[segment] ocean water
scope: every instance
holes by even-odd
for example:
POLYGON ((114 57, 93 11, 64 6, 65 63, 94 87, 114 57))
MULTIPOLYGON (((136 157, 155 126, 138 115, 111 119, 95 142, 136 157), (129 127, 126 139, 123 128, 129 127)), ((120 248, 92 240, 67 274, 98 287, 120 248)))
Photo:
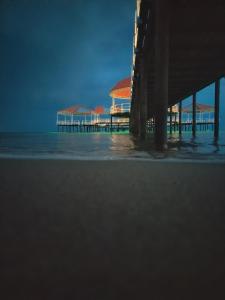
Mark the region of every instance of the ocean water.
POLYGON ((57 132, 45 133, 0 133, 0 158, 23 158, 46 159, 67 159, 98 160, 132 159, 149 160, 171 160, 175 161, 185 160, 206 161, 210 162, 212 161, 225 162, 225 132, 221 132, 220 139, 215 143, 212 131, 197 132, 196 139, 192 138, 191 132, 184 132, 181 139, 177 133, 168 134, 168 150, 162 153, 157 152, 154 147, 153 138, 150 134, 144 142, 131 136, 128 132, 118 133, 61 133, 57 132))

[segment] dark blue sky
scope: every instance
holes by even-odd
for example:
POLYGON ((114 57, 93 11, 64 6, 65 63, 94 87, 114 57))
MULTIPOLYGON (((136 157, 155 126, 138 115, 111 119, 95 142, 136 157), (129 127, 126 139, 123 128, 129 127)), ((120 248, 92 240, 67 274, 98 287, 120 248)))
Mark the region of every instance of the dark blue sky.
POLYGON ((79 103, 93 107, 98 104, 109 106, 111 102, 108 92, 117 81, 131 73, 133 31, 135 4, 135 0, 116 0, 112 1, 98 0, 0 0, 0 123, 0 131, 32 131, 55 130, 56 110, 79 103))
MULTIPOLYGON (((117 0, 111 1, 97 0, 0 0, 0 131, 46 131, 55 130, 56 110, 80 103, 93 107, 99 104, 109 107, 112 102, 108 95, 109 91, 117 81, 131 74, 132 48, 135 4, 135 0, 117 0)), ((198 101, 213 104, 213 85, 204 91, 198 94, 198 101)), ((224 111, 225 80, 222 80, 222 106, 224 111)))

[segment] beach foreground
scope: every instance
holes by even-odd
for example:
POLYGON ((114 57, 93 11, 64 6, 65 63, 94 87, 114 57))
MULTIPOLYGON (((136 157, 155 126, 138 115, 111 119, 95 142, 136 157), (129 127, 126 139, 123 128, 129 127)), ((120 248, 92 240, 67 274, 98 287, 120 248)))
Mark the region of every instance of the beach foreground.
POLYGON ((2 299, 134 299, 225 299, 225 197, 225 164, 152 162, 144 161, 79 161, 47 160, 6 160, 0 160, 0 182, 1 246, 0 254, 1 260, 0 277, 2 299))

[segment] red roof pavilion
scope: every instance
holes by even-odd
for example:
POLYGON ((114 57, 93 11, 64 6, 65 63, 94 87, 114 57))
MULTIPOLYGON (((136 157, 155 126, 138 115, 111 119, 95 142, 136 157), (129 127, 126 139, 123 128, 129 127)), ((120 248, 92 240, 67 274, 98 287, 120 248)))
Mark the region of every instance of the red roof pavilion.
POLYGON ((111 89, 110 94, 111 97, 116 99, 130 99, 131 97, 131 78, 129 77, 126 78, 120 81, 111 89))

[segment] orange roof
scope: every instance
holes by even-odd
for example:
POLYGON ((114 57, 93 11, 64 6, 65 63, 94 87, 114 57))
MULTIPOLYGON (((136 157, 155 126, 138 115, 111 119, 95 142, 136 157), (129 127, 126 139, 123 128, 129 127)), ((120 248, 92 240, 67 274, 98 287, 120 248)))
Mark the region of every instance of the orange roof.
POLYGON ((57 113, 61 114, 72 115, 82 115, 99 114, 104 114, 105 110, 103 106, 98 106, 94 109, 89 108, 82 105, 75 105, 68 108, 63 109, 58 111, 57 113))
POLYGON ((124 99, 130 99, 131 97, 131 78, 129 77, 120 81, 112 88, 110 92, 110 96, 113 98, 124 99))
POLYGON ((97 106, 94 110, 95 113, 98 114, 104 114, 105 112, 105 108, 102 106, 97 106))
POLYGON ((68 108, 63 109, 58 111, 58 113, 63 114, 71 114, 84 115, 88 115, 94 113, 93 110, 82 105, 75 105, 73 106, 72 106, 68 108))
MULTIPOLYGON (((210 105, 197 103, 196 106, 196 112, 213 112, 214 110, 214 106, 212 106, 210 105)), ((192 105, 193 104, 189 105, 186 107, 182 109, 182 112, 192 113, 192 105)))

